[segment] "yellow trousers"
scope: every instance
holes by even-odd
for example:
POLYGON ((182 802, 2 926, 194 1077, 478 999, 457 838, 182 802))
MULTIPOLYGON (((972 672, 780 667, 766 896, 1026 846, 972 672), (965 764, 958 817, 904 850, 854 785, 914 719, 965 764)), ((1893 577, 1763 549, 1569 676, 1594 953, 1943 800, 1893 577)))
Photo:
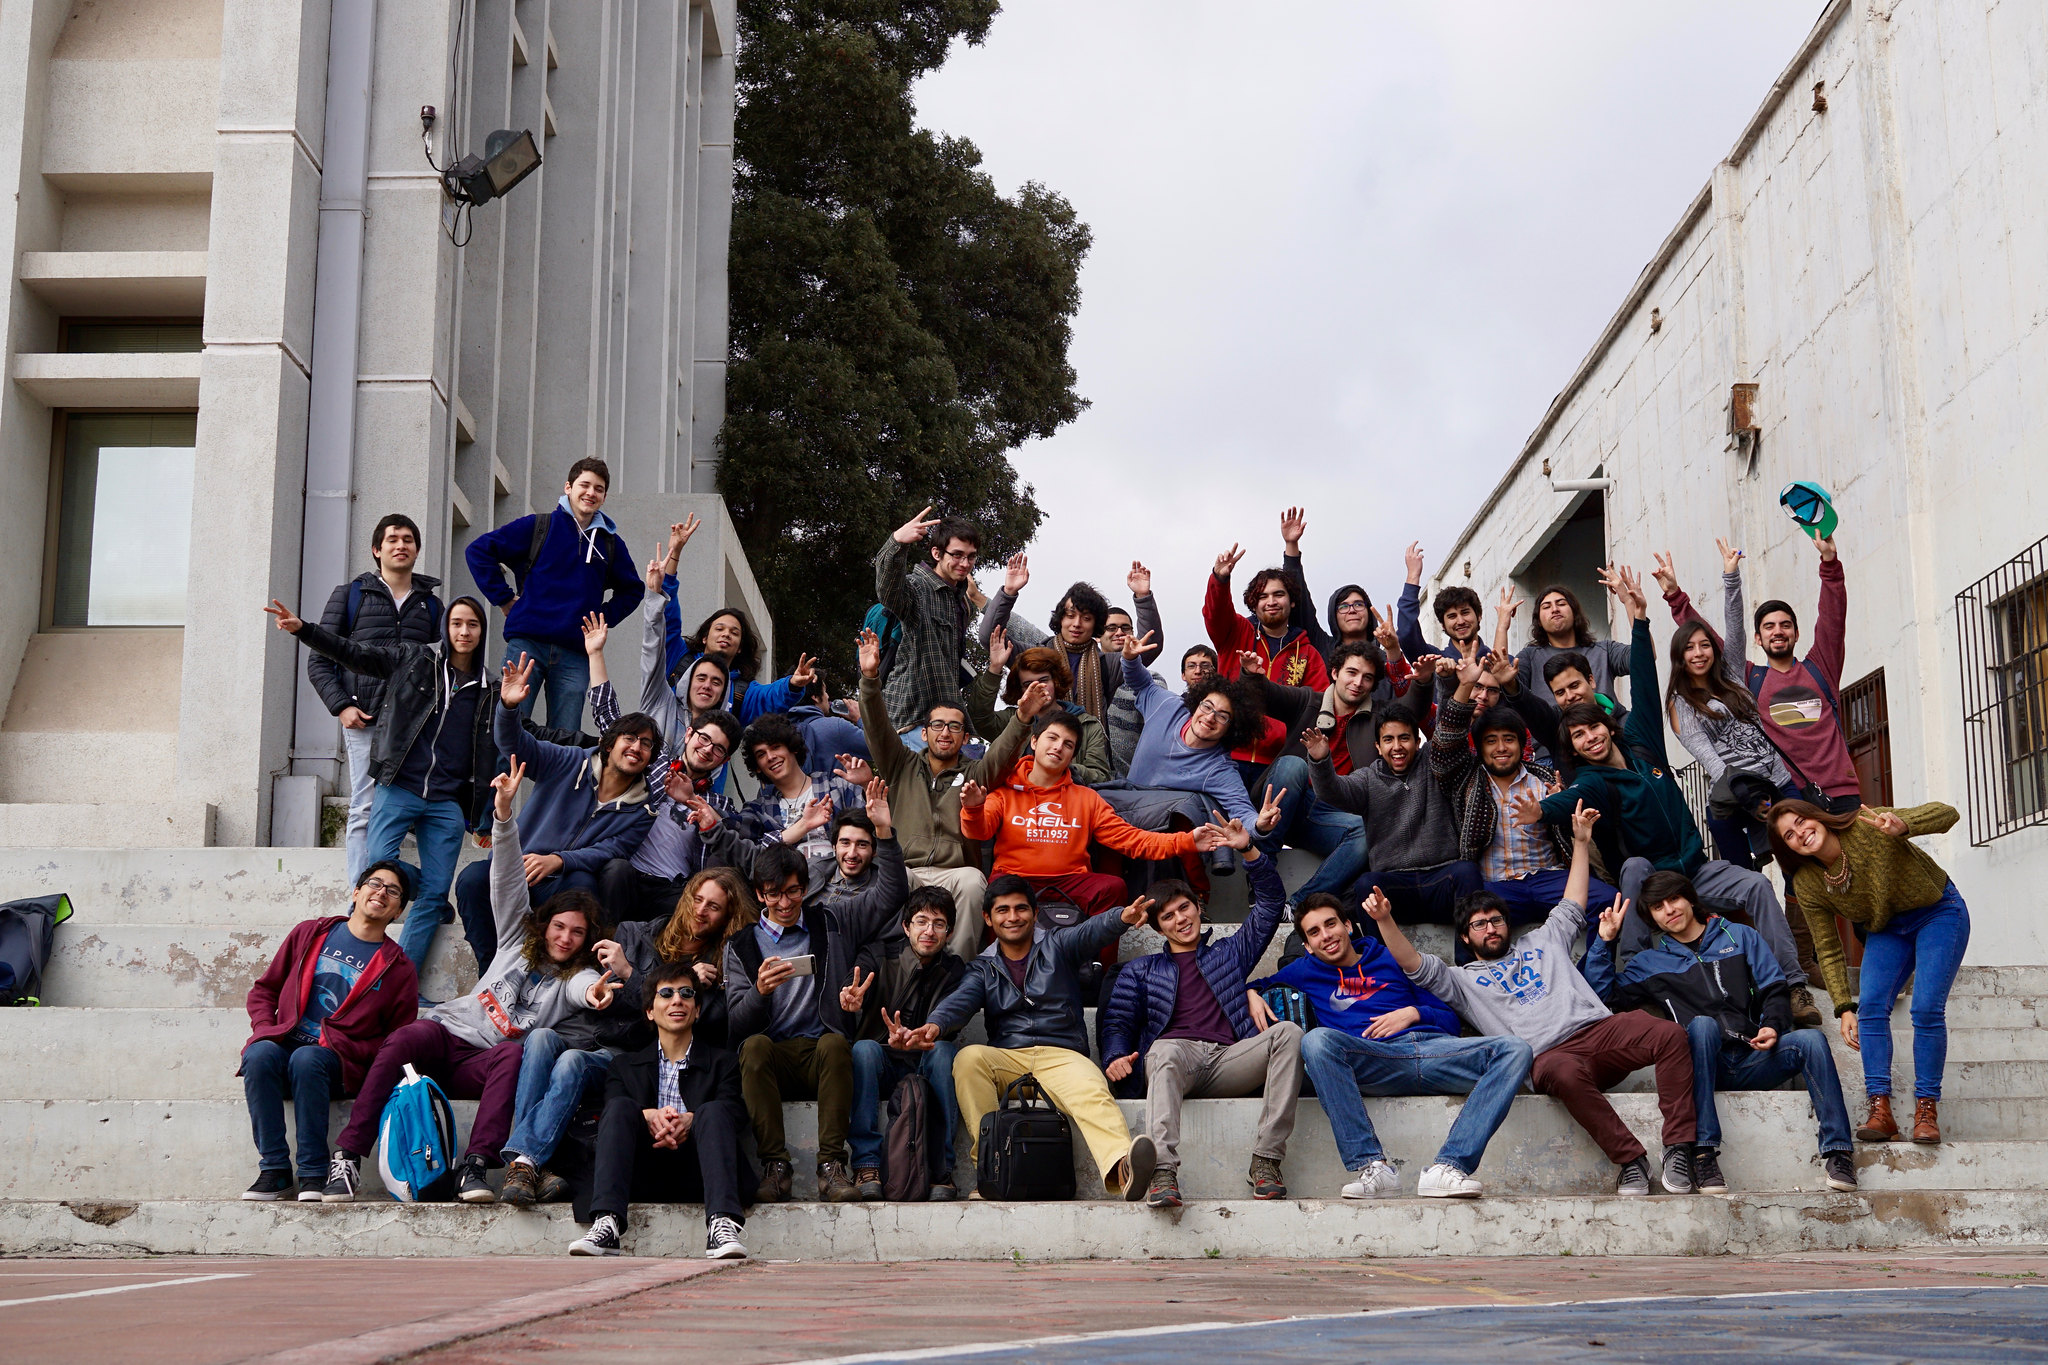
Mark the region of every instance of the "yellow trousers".
POLYGON ((1004 1086, 1027 1074, 1034 1076, 1056 1106, 1080 1131, 1111 1195, 1122 1192, 1116 1169, 1130 1151, 1131 1136, 1103 1073, 1087 1055, 1065 1048, 1044 1045, 1012 1050, 974 1044, 960 1049, 954 1061, 954 1085, 971 1161, 982 1117, 997 1107, 1004 1086))

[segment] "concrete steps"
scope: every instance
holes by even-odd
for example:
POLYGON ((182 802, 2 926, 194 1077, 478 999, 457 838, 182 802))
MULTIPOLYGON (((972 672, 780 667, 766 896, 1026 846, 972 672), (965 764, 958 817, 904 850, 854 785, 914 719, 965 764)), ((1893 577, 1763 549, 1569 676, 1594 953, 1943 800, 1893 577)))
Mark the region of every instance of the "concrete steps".
MULTIPOLYGON (((1808 1193, 1634 1198, 1608 1195, 1526 1199, 1342 1201, 1197 1201, 1170 1215, 1124 1202, 778 1205, 752 1211, 745 1239, 755 1257, 866 1262, 942 1259, 1235 1258, 1313 1259, 1383 1257, 1746 1255, 2036 1243, 2048 1228, 2048 1194, 2032 1191, 1907 1191, 1853 1195, 1808 1193)), ((182 1254, 300 1257, 561 1255, 580 1233, 565 1204, 520 1211, 501 1205, 362 1203, 337 1206, 207 1201, 36 1201, 0 1202, 0 1253, 31 1256, 182 1254)), ((625 1250, 637 1256, 701 1257, 704 1233, 701 1208, 654 1204, 633 1209, 625 1250)))

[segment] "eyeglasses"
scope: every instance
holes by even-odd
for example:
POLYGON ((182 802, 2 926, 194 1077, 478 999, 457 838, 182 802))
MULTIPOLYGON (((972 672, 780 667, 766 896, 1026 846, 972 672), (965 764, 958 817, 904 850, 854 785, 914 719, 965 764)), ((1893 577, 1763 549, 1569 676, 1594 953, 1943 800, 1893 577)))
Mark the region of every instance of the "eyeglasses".
POLYGON ((652 738, 648 736, 635 734, 622 736, 616 741, 619 746, 651 750, 655 747, 652 738))
POLYGON ((783 904, 802 899, 803 887, 757 889, 757 898, 765 902, 783 904))
POLYGON ((667 1000, 675 998, 690 999, 696 998, 697 993, 694 988, 684 985, 666 985, 657 989, 655 994, 658 999, 667 1000))
POLYGON ((1134 628, 1129 623, 1115 622, 1104 626, 1104 635, 1130 635, 1134 628))
POLYGON ((1505 928, 1507 924, 1505 918, 1499 915, 1489 915, 1476 917, 1467 921, 1467 931, 1496 927, 1505 928))
POLYGON ((401 897, 404 893, 404 887, 399 883, 380 878, 371 878, 360 884, 362 889, 379 898, 388 899, 401 897))
POLYGON ((707 752, 719 758, 727 756, 730 751, 730 745, 708 738, 700 731, 692 734, 691 738, 692 742, 699 745, 707 752))
POLYGON ((1341 603, 1337 606, 1336 610, 1341 613, 1346 612, 1364 612, 1368 609, 1365 601, 1355 600, 1341 603))
POLYGON ((1206 700, 1197 706, 1195 713, 1198 716, 1206 716, 1226 722, 1232 720, 1232 711, 1226 706, 1218 706, 1206 700))
POLYGON ((970 550, 960 551, 945 550, 941 556, 948 561, 970 563, 978 558, 978 550, 970 550))
POLYGON ((950 924, 942 917, 924 914, 919 914, 908 922, 908 927, 913 930, 930 929, 938 929, 942 931, 950 931, 950 924))
POLYGON ((960 733, 964 734, 966 727, 964 723, 959 721, 928 721, 926 729, 941 734, 960 733))

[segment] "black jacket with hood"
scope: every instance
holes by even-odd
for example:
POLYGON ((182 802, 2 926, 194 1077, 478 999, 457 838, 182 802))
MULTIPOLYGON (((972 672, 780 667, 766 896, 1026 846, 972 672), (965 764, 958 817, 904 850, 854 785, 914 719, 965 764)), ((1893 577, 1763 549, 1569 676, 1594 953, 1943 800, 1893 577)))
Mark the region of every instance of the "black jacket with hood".
MULTIPOLYGON (((1327 597, 1323 622, 1319 622, 1307 597, 1308 592, 1300 555, 1284 555, 1283 566, 1294 575, 1303 588, 1304 600, 1295 603, 1289 625, 1303 630, 1334 672, 1333 658, 1342 641, 1336 611, 1338 603, 1355 591, 1363 595, 1368 607, 1368 627, 1371 623, 1371 612, 1376 606, 1369 592, 1361 585, 1352 582, 1341 586, 1327 597)), ((1393 682, 1383 674, 1374 692, 1375 706, 1394 700, 1393 682)))
MULTIPOLYGON (((441 585, 438 579, 417 573, 412 577, 413 589, 402 606, 396 604, 389 587, 376 570, 369 570, 334 588, 318 622, 326 632, 362 645, 435 644, 442 638, 445 613, 434 591, 441 585), (353 588, 359 601, 353 625, 348 621, 348 602, 353 588)), ((308 663, 307 676, 331 714, 338 716, 346 707, 355 706, 381 722, 385 682, 383 676, 352 671, 333 659, 317 655, 308 663)))

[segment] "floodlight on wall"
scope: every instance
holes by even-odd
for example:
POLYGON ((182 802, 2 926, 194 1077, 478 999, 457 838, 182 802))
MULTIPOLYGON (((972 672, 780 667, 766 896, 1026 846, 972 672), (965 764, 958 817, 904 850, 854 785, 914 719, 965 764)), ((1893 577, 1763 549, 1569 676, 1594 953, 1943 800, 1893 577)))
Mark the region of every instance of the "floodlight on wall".
POLYGON ((470 154, 459 159, 444 172, 444 187, 451 198, 476 206, 503 196, 540 166, 542 160, 530 130, 501 129, 491 133, 486 140, 484 155, 470 154))

